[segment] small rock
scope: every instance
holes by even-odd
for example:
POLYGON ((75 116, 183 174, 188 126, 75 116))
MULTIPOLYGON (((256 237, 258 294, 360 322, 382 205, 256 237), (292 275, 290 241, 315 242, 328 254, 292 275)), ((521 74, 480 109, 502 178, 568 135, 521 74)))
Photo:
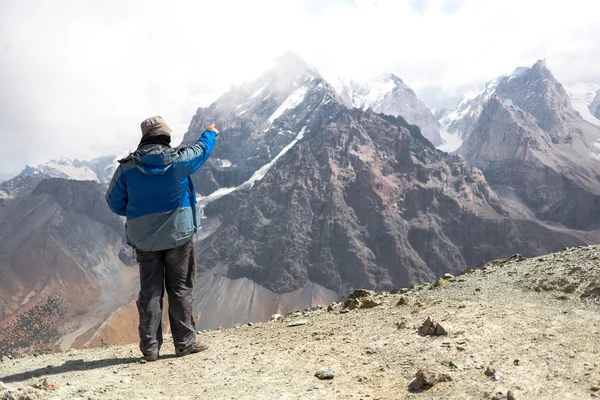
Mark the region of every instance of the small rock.
POLYGON ((502 378, 503 374, 500 372, 497 371, 493 374, 492 379, 494 381, 498 381, 502 378))
POLYGON ((589 389, 592 391, 596 392, 600 391, 600 385, 596 385, 594 386, 593 386, 589 389))
POLYGON ((36 384, 33 385, 34 388, 49 391, 55 391, 60 389, 60 385, 56 382, 48 378, 43 379, 40 383, 36 384))
POLYGON ((141 364, 146 364, 147 362, 148 361, 144 359, 140 359, 139 362, 141 364))
POLYGON ((490 377, 493 376, 496 371, 494 367, 490 366, 488 366, 485 372, 485 375, 490 377))
POLYGON ((449 273, 445 273, 443 276, 444 279, 448 280, 455 279, 455 275, 454 277, 453 275, 449 273))
POLYGON ((397 329, 403 329, 407 328, 407 324, 406 321, 399 321, 401 322, 397 322, 396 325, 397 329))
POLYGON ((315 373, 315 377, 316 377, 321 380, 330 380, 334 378, 334 372, 329 368, 322 368, 315 373))
POLYGON ((308 320, 298 320, 296 321, 291 322, 286 326, 291 327, 301 326, 304 325, 308 323, 308 320))
POLYGON ((377 352, 373 349, 369 347, 367 347, 365 348, 365 352, 367 355, 371 355, 376 353, 377 352))
POLYGON ((346 309, 341 309, 340 312, 342 314, 348 313, 350 310, 345 308, 346 309))
POLYGON ((507 400, 516 400, 516 396, 515 398, 514 392, 509 390, 507 394, 507 400))
POLYGON ((362 309, 366 309, 373 308, 377 306, 379 306, 383 303, 380 301, 370 297, 365 298, 361 299, 362 305, 359 307, 362 309))
POLYGON ((430 389, 430 388, 439 383, 452 381, 452 379, 449 375, 441 373, 436 371, 425 369, 420 369, 416 374, 416 378, 409 386, 409 390, 413 391, 424 390, 430 389))
POLYGON ((281 314, 273 314, 270 320, 273 321, 278 321, 284 318, 283 317, 281 314))
POLYGON ((438 323, 431 319, 431 317, 428 317, 423 324, 419 330, 419 334, 423 336, 442 336, 448 334, 446 330, 438 323))
POLYGON ((250 327, 254 325, 252 322, 248 322, 247 325, 247 326, 251 326, 250 327))
POLYGON ((405 297, 400 297, 400 298, 396 305, 399 306, 405 305, 409 303, 408 302, 405 297))

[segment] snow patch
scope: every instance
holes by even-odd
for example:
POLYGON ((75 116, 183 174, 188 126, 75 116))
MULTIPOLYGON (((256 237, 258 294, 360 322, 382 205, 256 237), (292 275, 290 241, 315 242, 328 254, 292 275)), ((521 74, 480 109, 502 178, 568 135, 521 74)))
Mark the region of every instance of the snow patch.
POLYGON ((449 133, 446 129, 442 128, 440 131, 440 136, 444 143, 436 148, 436 149, 449 153, 458 150, 463 143, 463 139, 457 134, 449 133))
POLYGON ((265 84, 252 94, 251 99, 258 97, 267 87, 267 85, 265 84))
POLYGON ((286 98, 283 102, 269 118, 267 122, 269 126, 277 119, 285 113, 289 109, 295 108, 297 106, 303 101, 309 87, 303 86, 296 90, 286 98))
POLYGON ((593 101, 596 95, 600 90, 600 84, 590 83, 581 83, 565 88, 571 100, 571 103, 574 109, 580 113, 583 119, 595 125, 600 126, 600 120, 595 117, 591 112, 589 108, 590 105, 593 101))

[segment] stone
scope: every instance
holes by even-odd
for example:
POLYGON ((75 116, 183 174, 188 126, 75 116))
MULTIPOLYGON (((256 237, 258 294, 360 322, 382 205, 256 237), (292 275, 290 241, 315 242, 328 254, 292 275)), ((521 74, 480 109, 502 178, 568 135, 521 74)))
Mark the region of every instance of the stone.
POLYGON ((315 377, 316 377, 321 380, 329 380, 333 379, 335 375, 333 370, 327 367, 328 368, 324 368, 320 369, 315 373, 315 377))
POLYGON ((366 297, 361 300, 362 303, 360 307, 362 309, 368 309, 376 307, 381 305, 383 303, 380 301, 370 297, 366 297))
POLYGON ((485 372, 485 375, 491 377, 493 381, 498 381, 502 378, 503 374, 495 369, 493 366, 488 366, 485 372))
POLYGON ((438 323, 434 321, 431 317, 428 317, 420 328, 419 333, 422 336, 443 336, 448 334, 446 330, 438 323))
POLYGON ((290 322, 287 326, 289 327, 293 327, 305 325, 308 323, 308 320, 304 319, 305 320, 299 320, 290 322))
POLYGON ((397 304, 395 305, 400 306, 408 304, 408 302, 405 297, 401 297, 397 303, 397 304))
POLYGON ((371 355, 376 353, 376 352, 373 348, 369 347, 367 347, 365 348, 365 352, 367 355, 371 355))
POLYGON ((40 389, 48 391, 56 391, 60 389, 60 385, 56 382, 48 378, 43 379, 40 383, 36 384, 33 385, 34 388, 40 389))
POLYGON ((455 279, 455 276, 449 273, 445 273, 443 276, 444 279, 448 280, 455 279))
POLYGON ((283 316, 280 314, 274 314, 272 315, 270 320, 274 322, 283 319, 283 316))
POLYGON ((407 328, 407 324, 406 321, 399 321, 401 322, 397 322, 396 325, 397 329, 403 329, 407 328))
POLYGON ((437 371, 426 369, 420 369, 416 374, 415 380, 409 385, 409 390, 414 391, 427 390, 439 383, 452 381, 450 375, 441 373, 437 371))
POLYGON ((507 400, 516 400, 516 396, 515 398, 514 392, 509 390, 507 394, 507 400))

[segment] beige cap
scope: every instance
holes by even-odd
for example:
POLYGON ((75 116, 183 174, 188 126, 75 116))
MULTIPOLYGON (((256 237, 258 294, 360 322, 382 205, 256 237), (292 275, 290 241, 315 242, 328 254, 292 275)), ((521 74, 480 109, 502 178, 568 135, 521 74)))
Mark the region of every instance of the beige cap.
POLYGON ((171 129, 160 116, 156 116, 145 119, 141 124, 142 135, 143 136, 153 131, 160 131, 166 133, 171 133, 172 131, 171 129))

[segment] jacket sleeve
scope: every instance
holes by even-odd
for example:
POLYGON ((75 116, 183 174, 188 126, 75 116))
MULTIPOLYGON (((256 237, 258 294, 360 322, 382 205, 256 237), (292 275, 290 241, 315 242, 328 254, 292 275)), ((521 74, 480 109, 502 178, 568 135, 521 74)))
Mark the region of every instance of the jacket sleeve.
POLYGON ((197 171, 206 161, 209 157, 215 145, 216 137, 216 132, 207 129, 201 136, 197 142, 192 146, 179 149, 177 162, 182 164, 183 167, 187 174, 190 175, 197 171))
POLYGON ((128 201, 128 197, 126 183, 122 165, 120 165, 116 170, 105 197, 108 205, 111 210, 118 215, 122 216, 126 216, 126 210, 128 201))

